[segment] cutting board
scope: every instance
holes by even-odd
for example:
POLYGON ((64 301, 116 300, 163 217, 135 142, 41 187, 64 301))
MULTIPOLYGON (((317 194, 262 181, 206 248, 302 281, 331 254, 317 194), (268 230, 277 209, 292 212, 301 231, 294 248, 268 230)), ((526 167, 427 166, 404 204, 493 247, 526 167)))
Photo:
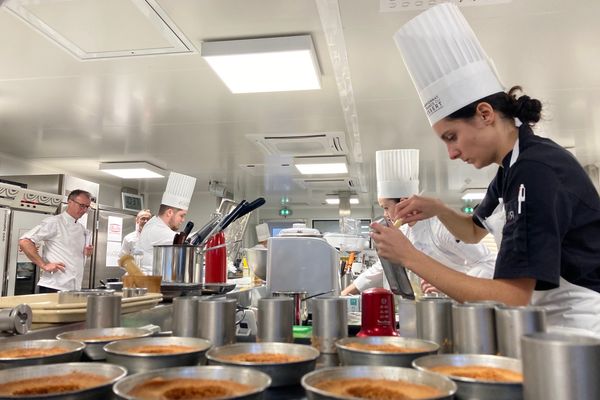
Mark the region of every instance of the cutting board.
MULTIPOLYGON (((0 297, 0 309, 5 308, 12 308, 20 304, 28 304, 32 309, 33 314, 32 323, 61 323, 85 321, 87 305, 86 303, 78 303, 58 304, 58 293, 50 293, 48 294, 42 294, 15 296, 0 297)), ((157 304, 162 300, 162 294, 158 293, 147 293, 146 295, 126 298, 122 298, 122 314, 125 314, 151 308, 157 304)))

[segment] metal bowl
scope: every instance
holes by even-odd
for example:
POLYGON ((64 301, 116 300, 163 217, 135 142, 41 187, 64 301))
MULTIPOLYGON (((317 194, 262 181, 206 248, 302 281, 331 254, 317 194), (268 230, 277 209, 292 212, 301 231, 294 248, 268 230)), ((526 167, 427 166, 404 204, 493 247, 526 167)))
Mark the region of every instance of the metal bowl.
POLYGON ((42 340, 31 340, 2 343, 0 345, 0 369, 12 368, 31 365, 38 365, 60 363, 79 361, 85 345, 84 343, 72 340, 40 339, 42 340), (44 356, 11 358, 2 356, 3 352, 14 349, 29 348, 39 348, 48 349, 57 347, 63 348, 67 350, 62 353, 44 356))
POLYGON ((59 399, 64 400, 79 399, 94 400, 92 399, 104 400, 111 397, 111 386, 117 381, 127 375, 127 370, 122 367, 110 364, 100 363, 63 363, 61 364, 53 364, 52 369, 45 365, 28 366, 0 371, 0 385, 8 382, 52 376, 66 375, 75 372, 92 374, 105 376, 110 380, 99 385, 81 390, 51 394, 44 393, 35 395, 19 396, 4 395, 0 394, 0 400, 19 399, 35 400, 48 399, 56 400, 59 399))
POLYGON ((89 296, 108 295, 114 295, 115 291, 114 289, 84 289, 80 290, 76 290, 58 291, 58 304, 85 303, 87 303, 87 299, 89 296))
POLYGON ((439 345, 431 341, 419 339, 389 336, 371 336, 369 337, 350 337, 338 340, 336 345, 341 364, 344 365, 363 365, 384 366, 411 367, 412 361, 425 355, 436 354, 439 349, 439 345), (394 345, 406 348, 415 348, 414 352, 398 353, 370 350, 365 350, 349 347, 353 343, 380 345, 394 345))
POLYGON ((130 339, 150 336, 154 333, 150 330, 141 328, 129 328, 117 327, 115 328, 103 328, 79 330, 61 333, 56 338, 60 340, 75 340, 85 343, 84 353, 90 360, 103 360, 107 357, 103 347, 110 342, 130 339), (123 336, 123 339, 111 339, 103 340, 102 337, 107 337, 110 336, 123 336))
POLYGON ((261 248, 255 247, 245 249, 248 265, 252 270, 257 277, 263 280, 266 280, 266 272, 267 258, 268 248, 261 248))
POLYGON ((415 384, 419 384, 431 387, 439 390, 442 394, 439 396, 426 398, 422 400, 445 399, 452 399, 457 389, 457 385, 448 378, 441 375, 407 368, 384 366, 351 366, 347 367, 337 367, 320 369, 305 375, 300 382, 305 389, 308 399, 329 400, 346 399, 349 397, 342 397, 322 390, 315 387, 316 384, 325 380, 363 378, 398 380, 406 381, 415 384))
MULTIPOLYGON (((458 389, 456 394, 457 399, 466 400, 486 399, 503 400, 517 400, 523 398, 523 387, 522 383, 516 383, 487 381, 477 380, 471 378, 450 376, 450 378, 457 383, 458 389)), ((443 355, 436 355, 426 356, 413 361, 413 367, 422 371, 428 371, 432 367, 443 365, 461 366, 476 365, 506 369, 520 373, 522 373, 521 360, 493 355, 473 354, 445 354, 443 355)))
POLYGON ((264 342, 260 343, 242 343, 234 344, 213 348, 206 353, 209 365, 223 365, 249 367, 265 373, 271 377, 272 381, 271 386, 275 387, 298 384, 303 375, 315 369, 316 361, 319 356, 319 351, 310 346, 306 345, 286 343, 264 342), (281 363, 269 363, 241 362, 226 360, 221 357, 225 356, 236 355, 244 353, 275 353, 302 357, 301 361, 281 363))
POLYGON ((159 377, 165 379, 183 378, 194 379, 229 380, 248 385, 254 386, 256 389, 244 395, 235 397, 221 397, 222 400, 234 399, 262 399, 262 393, 269 387, 271 380, 268 375, 249 368, 239 368, 219 366, 197 366, 193 367, 185 367, 161 369, 148 372, 135 374, 121 380, 113 386, 113 392, 122 399, 133 400, 145 400, 142 398, 128 395, 136 386, 145 382, 150 379, 159 377))
POLYGON ((211 347, 211 343, 207 340, 198 338, 184 337, 172 337, 151 337, 127 340, 123 340, 110 343, 104 346, 107 362, 119 365, 126 367, 130 374, 141 372, 145 372, 162 368, 199 365, 204 360, 204 356, 207 350, 211 347), (127 350, 135 347, 148 346, 162 346, 177 345, 190 347, 194 349, 190 351, 166 354, 135 353, 127 352, 127 350))

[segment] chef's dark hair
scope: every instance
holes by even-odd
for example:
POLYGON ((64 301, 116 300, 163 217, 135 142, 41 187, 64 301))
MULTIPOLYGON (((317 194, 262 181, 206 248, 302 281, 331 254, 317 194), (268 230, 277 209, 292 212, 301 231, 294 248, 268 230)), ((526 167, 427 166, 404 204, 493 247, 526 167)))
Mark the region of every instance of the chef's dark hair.
POLYGON ((72 190, 69 194, 67 199, 69 200, 73 200, 78 197, 78 196, 83 195, 92 201, 96 201, 95 200, 90 192, 84 190, 78 189, 72 190))
POLYGON ((158 216, 162 216, 163 215, 170 209, 175 210, 173 211, 177 212, 183 209, 175 207, 174 207, 163 204, 161 204, 159 208, 158 215, 158 216))
POLYGON ((451 114, 445 118, 454 119, 469 119, 475 115, 478 104, 485 102, 490 104, 494 110, 498 111, 508 118, 518 118, 523 123, 532 126, 541 119, 542 103, 538 100, 525 95, 517 96, 517 92, 522 92, 521 86, 513 86, 508 93, 503 92, 499 92, 483 98, 469 104, 451 114))

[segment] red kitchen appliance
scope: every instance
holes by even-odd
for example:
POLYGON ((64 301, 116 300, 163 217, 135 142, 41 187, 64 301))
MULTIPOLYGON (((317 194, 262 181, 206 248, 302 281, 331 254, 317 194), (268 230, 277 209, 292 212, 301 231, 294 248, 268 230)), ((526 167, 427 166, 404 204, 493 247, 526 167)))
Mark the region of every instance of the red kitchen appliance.
POLYGON ((372 288, 362 292, 361 298, 362 304, 361 329, 356 336, 399 336, 396 327, 394 297, 392 292, 383 288, 372 288))

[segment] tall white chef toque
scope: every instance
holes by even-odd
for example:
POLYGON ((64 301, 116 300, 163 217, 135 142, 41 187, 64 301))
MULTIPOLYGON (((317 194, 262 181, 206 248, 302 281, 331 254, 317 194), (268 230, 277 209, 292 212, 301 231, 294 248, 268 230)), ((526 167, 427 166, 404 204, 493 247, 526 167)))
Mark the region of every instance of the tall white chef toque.
POLYGON ((260 242, 268 240, 270 236, 270 233, 269 228, 267 223, 261 223, 263 224, 256 225, 256 227, 257 241, 260 242))
POLYGON ((419 150, 415 149, 396 149, 392 150, 384 150, 376 152, 377 198, 395 199, 409 197, 419 192, 419 150))
POLYGON ((161 204, 185 210, 188 210, 196 182, 196 178, 174 172, 171 172, 168 181, 167 186, 162 198, 161 204))
POLYGON ((475 34, 457 6, 452 3, 442 3, 427 10, 406 23, 393 37, 402 55, 405 64, 412 79, 431 125, 469 104, 484 97, 504 90, 493 64, 481 46, 475 34))

